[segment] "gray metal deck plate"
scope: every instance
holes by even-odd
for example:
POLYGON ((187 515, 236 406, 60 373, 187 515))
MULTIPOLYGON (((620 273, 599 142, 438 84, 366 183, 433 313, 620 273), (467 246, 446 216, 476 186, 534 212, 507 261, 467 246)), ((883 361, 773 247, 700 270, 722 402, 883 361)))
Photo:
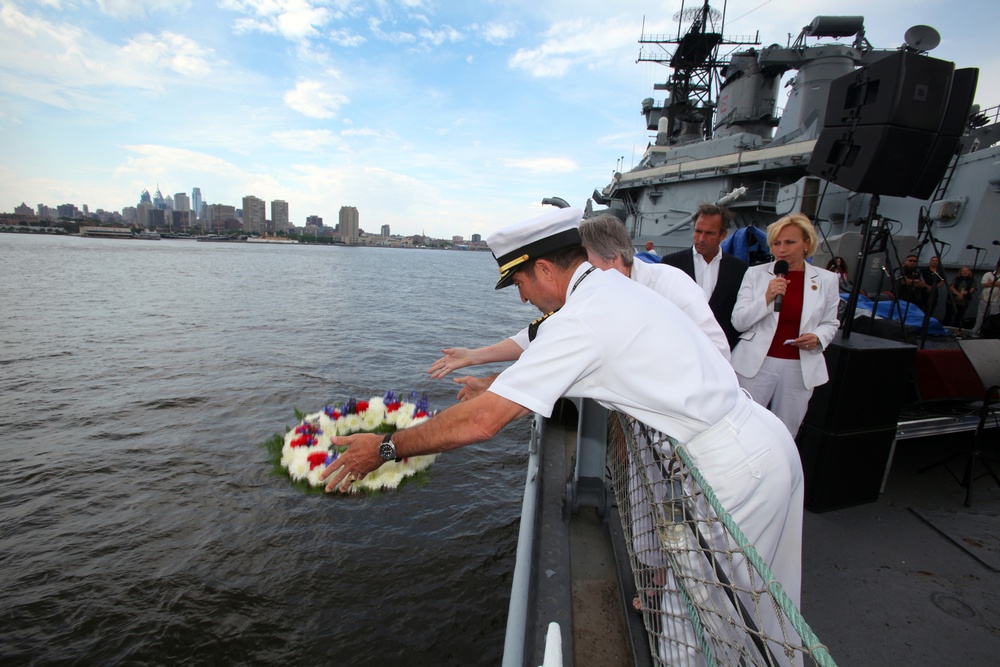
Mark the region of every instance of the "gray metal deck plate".
POLYGON ((994 571, 1000 572, 1000 516, 970 512, 956 512, 911 508, 912 512, 972 556, 994 571))

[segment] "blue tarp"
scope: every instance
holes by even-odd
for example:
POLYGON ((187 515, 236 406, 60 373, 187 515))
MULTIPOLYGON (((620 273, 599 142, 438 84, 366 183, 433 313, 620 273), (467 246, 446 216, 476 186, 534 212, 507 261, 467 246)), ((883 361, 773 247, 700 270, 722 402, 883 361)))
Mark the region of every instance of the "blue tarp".
POLYGON ((646 263, 660 263, 661 257, 655 253, 644 251, 635 254, 635 258, 636 258, 646 263))
MULTIPOLYGON (((885 319, 889 318, 890 310, 892 314, 891 319, 898 321, 905 315, 904 325, 914 327, 918 329, 922 326, 925 313, 915 304, 902 300, 894 300, 889 297, 884 300, 880 299, 875 310, 876 316, 885 319)), ((872 316, 873 300, 863 295, 859 294, 855 316, 867 315, 872 316)), ((929 335, 952 335, 936 318, 930 317, 927 333, 929 335)), ((841 293, 839 298, 846 303, 849 297, 848 293, 841 293)))
POLYGON ((740 228, 722 242, 721 249, 725 252, 733 255, 750 264, 750 251, 767 254, 769 250, 766 233, 752 226, 740 228))

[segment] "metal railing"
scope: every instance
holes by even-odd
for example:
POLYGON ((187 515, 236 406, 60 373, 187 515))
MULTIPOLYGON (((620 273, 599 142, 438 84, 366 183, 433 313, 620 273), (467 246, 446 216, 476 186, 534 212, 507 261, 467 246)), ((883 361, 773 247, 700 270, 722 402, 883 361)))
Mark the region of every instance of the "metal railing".
POLYGON ((685 449, 621 413, 612 413, 609 422, 608 467, 624 530, 641 611, 655 665, 799 665, 808 663, 831 667, 836 664, 814 634, 767 565, 716 498, 714 493, 692 462, 685 449))

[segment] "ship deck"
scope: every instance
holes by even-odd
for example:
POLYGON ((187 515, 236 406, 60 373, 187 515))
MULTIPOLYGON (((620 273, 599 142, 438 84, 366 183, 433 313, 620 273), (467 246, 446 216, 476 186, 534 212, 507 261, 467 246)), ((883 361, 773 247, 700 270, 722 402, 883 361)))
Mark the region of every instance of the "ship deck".
MULTIPOLYGON (((958 481, 973 434, 970 430, 923 435, 911 425, 911 436, 897 440, 883 490, 877 501, 824 512, 804 513, 802 614, 838 665, 887 665, 993 664, 1000 651, 1000 605, 995 594, 1000 588, 1000 487, 987 475, 974 482, 971 508, 964 507, 965 491, 958 481), (959 456, 947 464, 927 468, 952 453, 959 456)), ((592 508, 582 508, 569 525, 563 524, 572 572, 569 585, 560 596, 539 595, 551 605, 549 617, 572 625, 571 638, 564 639, 565 663, 579 667, 651 664, 640 615, 627 608, 635 589, 627 577, 618 582, 615 569, 628 566, 613 507, 608 513, 609 521, 602 521, 592 508), (554 610, 571 606, 572 613, 561 617, 554 610)), ((1000 471, 1000 428, 987 429, 984 454, 999 461, 993 468, 1000 471)), ((569 466, 574 434, 551 429, 558 442, 555 452, 565 451, 569 466)), ((568 555, 550 543, 539 550, 554 561, 568 555)), ((548 524, 550 539, 560 523, 555 507, 548 524)), ((916 411, 902 417, 915 424, 928 417, 916 411)), ((549 587, 563 587, 548 568, 549 587)))
MULTIPOLYGON (((948 464, 925 469, 948 455, 964 452, 974 436, 968 431, 898 441, 883 492, 877 502, 820 513, 806 512, 804 526, 802 613, 839 665, 902 665, 994 664, 1000 651, 1000 605, 996 593, 1000 588, 1000 488, 988 475, 974 482, 971 508, 964 507, 965 492, 952 473, 961 477, 961 456, 948 464)), ((987 430, 986 455, 1000 456, 1000 429, 987 430)))

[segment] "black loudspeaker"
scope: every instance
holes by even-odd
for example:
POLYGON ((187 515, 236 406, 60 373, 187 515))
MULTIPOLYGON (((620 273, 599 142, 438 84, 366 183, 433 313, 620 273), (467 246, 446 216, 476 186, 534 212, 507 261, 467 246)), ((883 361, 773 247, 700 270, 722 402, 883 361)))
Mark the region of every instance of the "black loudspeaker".
POLYGON ((882 484, 888 464, 897 427, 844 434, 833 434, 804 423, 796 439, 803 467, 805 492, 804 505, 811 512, 822 512, 877 501, 881 492, 882 484))
POLYGON ((912 382, 916 346, 861 334, 853 334, 844 342, 839 334, 824 353, 829 375, 829 382, 816 388, 803 423, 834 434, 843 434, 880 429, 896 429, 907 386, 912 382))
POLYGON ((840 77, 831 82, 824 123, 824 127, 845 126, 890 125, 896 127, 933 132, 937 132, 948 102, 954 68, 953 63, 905 51, 897 51, 851 73, 840 77))
POLYGON ((823 130, 814 149, 807 168, 809 172, 852 191, 892 196, 907 196, 913 183, 922 173, 936 138, 936 133, 882 125, 853 128, 827 128, 823 130))
POLYGON ((939 135, 935 139, 919 172, 914 178, 907 195, 921 199, 929 199, 934 193, 939 182, 946 171, 959 146, 960 137, 954 136, 939 135))
POLYGON ((979 69, 975 68, 965 68, 955 70, 952 80, 952 86, 947 106, 938 131, 942 135, 959 137, 964 133, 971 111, 977 86, 979 69))
POLYGON ((820 512, 874 501, 878 499, 896 432, 900 410, 912 380, 916 346, 854 333, 845 341, 839 335, 824 352, 830 378, 827 383, 816 388, 796 439, 803 467, 805 486, 805 507, 811 511, 820 512))
POLYGON ((890 196, 931 198, 956 151, 970 112, 978 78, 978 70, 973 68, 955 70, 953 63, 902 50, 896 52, 831 82, 823 128, 807 168, 810 173, 853 191, 890 196))

